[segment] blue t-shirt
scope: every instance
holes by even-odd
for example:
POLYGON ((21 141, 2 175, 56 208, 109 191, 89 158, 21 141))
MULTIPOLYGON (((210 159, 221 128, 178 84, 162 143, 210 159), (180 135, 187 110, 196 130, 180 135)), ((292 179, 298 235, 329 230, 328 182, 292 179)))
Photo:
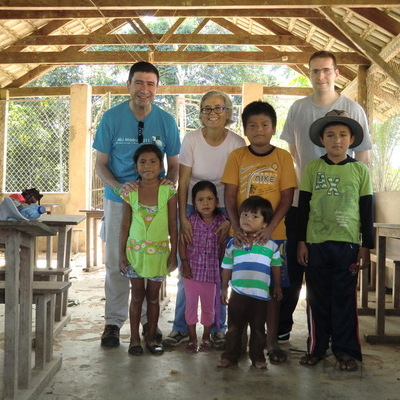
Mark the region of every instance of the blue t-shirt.
MULTIPOLYGON (((174 119, 171 115, 152 103, 152 111, 144 118, 143 139, 143 143, 138 143, 138 125, 139 121, 132 112, 129 106, 129 100, 112 108, 105 112, 98 127, 92 148, 109 155, 108 166, 109 169, 117 180, 122 183, 129 181, 134 181, 138 179, 138 174, 134 166, 133 156, 136 150, 143 144, 154 144, 158 146, 162 152, 168 156, 175 156, 179 154, 180 148, 180 141, 178 128, 174 119)), ((118 202, 124 202, 121 198, 114 193, 110 187, 105 186, 104 196, 108 199, 118 202)))

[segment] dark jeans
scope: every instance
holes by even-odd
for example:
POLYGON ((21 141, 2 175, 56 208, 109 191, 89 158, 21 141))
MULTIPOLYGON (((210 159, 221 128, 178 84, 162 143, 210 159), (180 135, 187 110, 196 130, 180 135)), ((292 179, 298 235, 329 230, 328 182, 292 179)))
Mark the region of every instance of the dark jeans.
POLYGON ((298 301, 303 281, 304 269, 297 261, 297 240, 296 236, 297 224, 297 207, 291 207, 286 216, 285 221, 287 239, 286 246, 287 263, 290 286, 282 288, 283 297, 280 306, 280 314, 278 330, 278 335, 282 335, 291 332, 293 323, 293 314, 296 308, 298 301))
POLYGON ((260 361, 265 362, 264 350, 266 342, 265 327, 267 311, 267 302, 247 296, 239 294, 232 290, 228 308, 228 330, 226 336, 226 351, 222 354, 221 359, 227 359, 236 364, 241 354, 241 349, 242 333, 248 322, 250 326, 249 354, 251 361, 255 363, 260 361))

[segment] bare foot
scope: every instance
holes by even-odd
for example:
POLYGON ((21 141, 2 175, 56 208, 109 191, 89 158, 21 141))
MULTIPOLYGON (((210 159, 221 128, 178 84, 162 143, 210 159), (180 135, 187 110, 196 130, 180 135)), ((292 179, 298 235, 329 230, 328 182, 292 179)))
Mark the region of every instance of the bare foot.
POLYGON ((258 361, 254 363, 253 362, 253 366, 258 369, 267 369, 267 363, 263 361, 258 361))
POLYGON ((227 359, 222 359, 217 363, 217 367, 222 368, 227 368, 232 366, 235 365, 233 362, 227 359))

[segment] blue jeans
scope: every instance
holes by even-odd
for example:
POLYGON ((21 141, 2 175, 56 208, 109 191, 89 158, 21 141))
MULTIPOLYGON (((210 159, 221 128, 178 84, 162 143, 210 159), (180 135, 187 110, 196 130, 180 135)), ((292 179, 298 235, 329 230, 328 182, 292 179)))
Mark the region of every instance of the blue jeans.
MULTIPOLYGON (((175 309, 175 313, 173 325, 173 330, 179 331, 184 333, 188 333, 188 330, 185 318, 186 297, 185 296, 183 279, 180 272, 179 272, 177 288, 178 288, 177 293, 175 309)), ((226 319, 226 306, 221 304, 220 309, 220 328, 218 331, 215 321, 212 326, 211 333, 214 333, 220 331, 225 332, 227 328, 226 319)), ((191 205, 187 205, 186 214, 189 215, 194 211, 194 207, 191 205)), ((224 207, 219 209, 225 213, 226 212, 224 207)), ((181 260, 178 260, 179 265, 181 260)))

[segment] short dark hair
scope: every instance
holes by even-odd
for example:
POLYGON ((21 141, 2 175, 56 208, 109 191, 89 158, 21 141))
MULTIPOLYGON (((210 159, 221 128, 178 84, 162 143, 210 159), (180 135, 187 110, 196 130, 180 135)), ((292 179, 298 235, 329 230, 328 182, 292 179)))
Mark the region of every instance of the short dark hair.
POLYGON ((250 212, 256 213, 259 211, 263 217, 265 223, 270 223, 273 216, 273 209, 271 204, 269 200, 265 199, 260 196, 251 196, 244 200, 241 204, 239 208, 239 216, 243 212, 249 211, 250 212))
POLYGON ((324 50, 322 51, 318 51, 311 55, 310 59, 309 60, 309 66, 311 62, 311 61, 318 58, 331 58, 335 69, 337 68, 337 63, 336 58, 334 54, 328 51, 324 51, 324 50))
POLYGON ((132 82, 131 81, 135 72, 144 72, 153 73, 156 75, 157 79, 157 84, 159 84, 159 72, 157 68, 152 64, 148 62, 142 61, 141 61, 132 65, 129 72, 128 82, 132 82))
POLYGON ((254 115, 258 115, 263 114, 271 118, 272 125, 274 129, 277 123, 277 119, 276 112, 272 105, 267 102, 259 101, 253 101, 244 108, 241 116, 242 120, 243 128, 245 129, 249 118, 254 115))
POLYGON ((192 191, 192 201, 193 205, 195 202, 195 198, 198 192, 204 190, 208 189, 209 190, 214 194, 217 199, 218 199, 217 191, 216 187, 213 183, 209 181, 203 180, 204 181, 199 181, 193 186, 192 191))
POLYGON ((163 167, 163 154, 162 152, 156 145, 152 144, 144 144, 137 149, 134 154, 134 161, 135 165, 136 165, 140 156, 144 153, 154 153, 160 161, 160 162, 163 167))

